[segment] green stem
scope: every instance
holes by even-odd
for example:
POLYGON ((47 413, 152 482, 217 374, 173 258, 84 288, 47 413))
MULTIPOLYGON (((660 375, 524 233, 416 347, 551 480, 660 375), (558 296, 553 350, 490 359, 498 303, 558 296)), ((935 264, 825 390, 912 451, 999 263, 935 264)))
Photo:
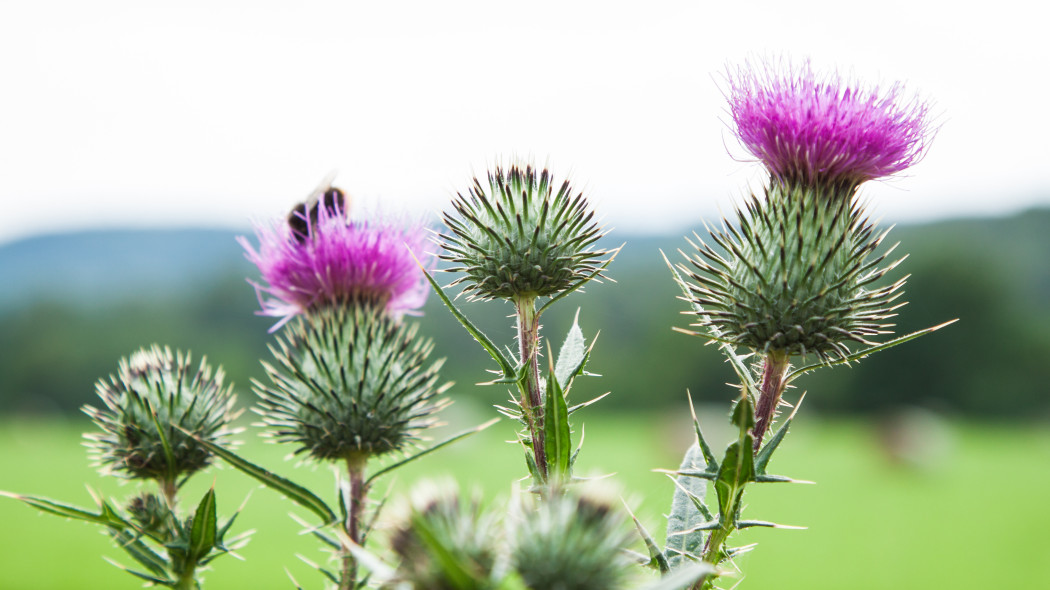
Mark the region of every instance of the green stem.
MULTIPOLYGON (((361 546, 362 542, 360 527, 366 493, 366 488, 364 482, 364 474, 365 460, 358 457, 347 457, 347 470, 349 481, 347 516, 344 526, 348 536, 355 543, 361 546)), ((339 590, 351 590, 356 588, 357 561, 349 551, 345 551, 342 558, 343 562, 339 590)))
POLYGON ((545 484, 548 478, 547 462, 545 448, 543 424, 542 397, 540 386, 538 363, 539 337, 539 317, 535 308, 536 296, 518 298, 515 302, 517 311, 520 363, 527 364, 524 381, 519 383, 522 410, 531 434, 533 451, 537 467, 542 481, 537 483, 545 484))
POLYGON ((195 579, 195 573, 196 565, 186 568, 186 569, 179 577, 173 587, 176 590, 199 590, 200 586, 195 579))
MULTIPOLYGON (((785 376, 789 366, 789 357, 781 351, 772 351, 767 356, 763 365, 759 395, 755 411, 755 424, 750 433, 754 440, 752 446, 747 444, 748 429, 741 427, 738 445, 741 452, 757 452, 774 416, 785 386, 785 376)), ((720 526, 712 531, 705 544, 702 560, 717 566, 725 557, 724 546, 729 537, 736 529, 736 522, 742 508, 742 502, 747 481, 742 481, 732 493, 727 512, 719 514, 720 526)), ((713 588, 713 579, 707 579, 694 585, 693 590, 713 588)))

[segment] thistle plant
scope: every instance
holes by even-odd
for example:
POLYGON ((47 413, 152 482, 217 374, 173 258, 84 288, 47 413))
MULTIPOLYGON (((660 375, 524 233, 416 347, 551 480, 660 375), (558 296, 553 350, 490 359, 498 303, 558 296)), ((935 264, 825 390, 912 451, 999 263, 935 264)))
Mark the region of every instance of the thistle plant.
MULTIPOLYGON (((885 342, 876 341, 890 332, 905 278, 890 281, 886 278, 903 259, 886 262, 892 249, 878 251, 887 233, 876 231, 857 195, 860 184, 900 172, 923 157, 931 135, 927 104, 917 99, 904 100, 902 86, 894 85, 887 90, 859 87, 835 75, 819 77, 807 63, 800 66, 749 65, 729 74, 729 100, 736 133, 743 146, 765 166, 770 176, 762 197, 752 195, 720 229, 710 231, 710 245, 697 235, 686 263, 671 268, 696 318, 697 334, 719 344, 740 379, 741 394, 730 419, 738 435, 720 462, 714 456, 695 419, 697 442, 675 473, 677 489, 668 528, 669 544, 660 564, 667 570, 693 559, 719 566, 746 548, 730 548, 725 543, 735 530, 752 526, 779 526, 770 522, 741 520, 745 486, 752 482, 790 482, 790 478, 767 474, 768 461, 787 433, 792 418, 785 419, 774 435, 765 441, 789 382, 813 369, 858 361, 867 355, 932 331, 940 326, 885 342), (717 504, 712 510, 705 504, 705 480, 713 482, 717 504), (811 362, 791 372, 791 362, 811 362)), ((695 587, 711 587, 710 578, 695 587)))
POLYGON ((224 386, 222 369, 214 370, 203 360, 195 372, 189 355, 156 346, 139 350, 120 362, 118 372, 96 385, 104 408, 87 405, 84 409, 101 431, 84 435, 101 474, 155 482, 158 492, 144 492, 131 498, 122 508, 96 495, 98 513, 44 498, 5 493, 45 512, 100 525, 141 569, 122 568, 147 582, 178 589, 200 588, 202 570, 214 559, 239 547, 246 537, 224 540, 237 514, 220 524, 217 515, 215 490, 208 490, 191 515, 183 517, 178 509, 178 493, 189 477, 208 466, 213 458, 213 450, 230 445, 231 423, 239 412, 233 411, 234 399, 231 386, 224 386))
POLYGON ((467 431, 438 444, 423 449, 424 432, 437 424, 435 414, 449 402, 440 397, 450 384, 441 384, 438 372, 443 361, 429 362, 433 342, 419 335, 417 326, 403 323, 404 315, 417 315, 429 289, 422 275, 433 259, 423 251, 426 239, 422 222, 401 223, 381 218, 361 220, 350 217, 348 197, 340 190, 325 184, 282 220, 257 226, 258 249, 241 237, 248 258, 258 268, 264 282, 253 282, 260 300, 262 314, 281 318, 274 330, 282 330, 271 347, 273 362, 263 362, 269 383, 254 382, 265 435, 311 460, 342 465, 337 512, 316 494, 229 451, 206 445, 235 467, 290 498, 320 519, 319 525, 310 525, 310 532, 335 552, 340 566, 335 570, 319 565, 318 570, 341 589, 365 587, 369 575, 359 570, 355 552, 369 541, 383 502, 372 503, 369 494, 376 477, 488 425, 467 431), (391 457, 396 458, 368 475, 368 466, 391 457))
POLYGON ((833 74, 821 76, 807 64, 750 64, 728 74, 730 108, 738 140, 767 169, 768 181, 705 239, 696 234, 682 263, 668 264, 694 319, 692 333, 718 345, 740 382, 730 417, 734 438, 719 457, 706 440, 690 401, 695 438, 678 469, 666 471, 675 485, 662 549, 635 516, 586 486, 574 469, 583 436, 574 449, 571 415, 598 400, 570 403, 572 387, 585 371, 595 343, 586 341, 577 316, 557 350, 541 338, 541 316, 549 307, 602 276, 618 250, 600 247, 605 233, 583 195, 548 171, 521 161, 497 167, 455 199, 437 239, 444 252, 428 254, 424 222, 351 216, 349 195, 325 183, 283 218, 256 226, 257 244, 239 239, 262 278, 252 281, 262 315, 278 318, 263 381, 253 381, 263 435, 292 449, 291 456, 335 466, 338 492, 334 507, 311 490, 248 460, 231 450, 232 390, 205 362, 194 372, 188 356, 155 346, 123 360, 116 375, 98 385, 102 408, 84 408, 101 431, 89 436, 93 456, 104 474, 157 483, 118 508, 99 498, 97 513, 42 498, 5 493, 41 510, 102 525, 141 568, 128 571, 149 582, 179 589, 200 588, 200 569, 236 545, 223 541, 234 519, 218 523, 214 490, 209 490, 190 517, 179 515, 177 494, 187 479, 218 457, 309 511, 315 520, 301 523, 334 554, 334 563, 316 567, 339 590, 373 587, 428 590, 705 590, 735 567, 734 558, 752 547, 729 544, 739 529, 783 525, 742 517, 748 484, 796 482, 770 471, 770 459, 785 439, 801 398, 787 418, 777 416, 793 380, 816 369, 851 363, 944 326, 891 338, 905 278, 893 275, 899 262, 866 212, 859 193, 863 183, 900 173, 923 157, 932 136, 927 103, 906 97, 902 85, 871 89, 833 74), (486 507, 479 497, 425 490, 389 528, 388 543, 375 542, 385 500, 371 496, 377 478, 493 423, 489 422, 435 444, 426 443, 449 388, 438 376, 443 360, 429 360, 434 347, 405 316, 418 315, 430 289, 497 364, 495 384, 511 386, 511 402, 496 409, 517 421, 530 486, 513 490, 505 511, 486 507), (466 316, 430 275, 440 257, 468 300, 510 302, 514 309, 517 346, 498 346, 466 316), (631 552, 632 522, 649 555, 631 552), (641 564, 658 571, 659 579, 640 582, 641 564))
POLYGON ((467 319, 431 279, 443 302, 499 365, 502 383, 515 384, 519 394, 511 399, 511 407, 500 410, 525 425, 524 443, 529 471, 538 486, 545 486, 552 477, 567 477, 571 467, 568 412, 565 399, 572 380, 583 372, 588 352, 578 325, 574 325, 559 356, 557 371, 553 365, 546 381, 541 376, 539 358, 542 352, 540 316, 548 307, 601 275, 616 252, 594 247, 604 233, 583 195, 574 192, 568 179, 558 183, 549 170, 538 170, 528 163, 513 163, 506 169, 498 165, 488 176, 487 188, 476 178, 466 195, 459 194, 443 217, 449 232, 438 235, 445 253, 439 257, 454 264, 445 271, 463 273, 450 286, 463 284, 463 293, 473 300, 508 300, 515 306, 518 347, 513 361, 467 319))

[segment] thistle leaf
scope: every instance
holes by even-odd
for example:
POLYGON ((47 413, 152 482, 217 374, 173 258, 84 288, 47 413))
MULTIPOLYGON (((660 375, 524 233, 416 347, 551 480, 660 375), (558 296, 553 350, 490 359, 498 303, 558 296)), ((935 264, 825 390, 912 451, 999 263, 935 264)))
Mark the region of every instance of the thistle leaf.
POLYGON ((364 484, 366 488, 378 477, 410 462, 464 438, 482 431, 486 429, 500 420, 499 418, 494 418, 482 424, 456 434, 441 442, 431 446, 415 454, 380 469, 375 472, 366 480, 364 484))
POLYGON ((695 587, 707 578, 717 573, 716 568, 707 562, 690 562, 673 573, 642 588, 642 590, 686 590, 695 587))
POLYGON ((133 528, 130 524, 123 520, 112 511, 103 509, 97 514, 78 507, 41 497, 20 495, 0 490, 0 496, 6 496, 20 501, 39 510, 56 515, 97 524, 116 529, 127 528, 133 528))
POLYGON ((571 433, 569 424, 567 404, 564 395, 553 369, 548 377, 547 386, 545 417, 543 426, 548 468, 548 473, 556 473, 566 477, 569 473, 570 461, 572 452, 571 433))
POLYGON ((632 519, 639 534, 642 538, 648 551, 650 560, 647 565, 659 570, 662 576, 670 572, 670 566, 667 559, 645 527, 637 518, 624 500, 625 508, 632 519))
POLYGON ((580 311, 578 309, 571 328, 559 352, 555 368, 555 373, 558 383, 563 384, 566 390, 570 389, 573 378, 582 372, 588 357, 588 351, 582 331, 579 326, 578 321, 580 311))
POLYGON ((730 522, 735 521, 737 515, 730 513, 734 506, 739 507, 739 500, 747 482, 755 480, 754 458, 753 451, 753 437, 747 432, 741 440, 735 441, 728 446, 715 483, 715 487, 719 504, 719 514, 723 522, 730 522))
MULTIPOLYGON (((670 513, 667 518, 667 545, 665 553, 670 569, 677 569, 683 564, 683 554, 698 555, 702 550, 704 542, 703 532, 693 529, 707 520, 695 503, 702 502, 706 492, 706 481, 699 478, 679 476, 675 480, 676 487, 673 495, 670 513)), ((698 444, 694 444, 687 450, 679 470, 694 470, 703 468, 705 461, 704 454, 698 444)))
POLYGON ((441 301, 449 310, 455 318, 497 363, 502 371, 504 379, 512 379, 516 376, 514 366, 492 341, 459 310, 448 297, 428 271, 420 264, 422 270, 426 278, 441 301))
POLYGON ((217 523, 216 504, 214 488, 210 488, 202 499, 197 508, 194 516, 191 530, 189 551, 190 559, 194 562, 198 561, 209 553, 215 545, 217 534, 217 523))
POLYGON ((103 558, 112 565, 132 575, 158 585, 170 587, 174 587, 175 581, 167 578, 163 578, 147 574, 130 569, 108 558, 104 557, 103 558))
POLYGON ((239 470, 284 495, 289 499, 317 515, 326 523, 336 522, 337 518, 334 512, 318 497, 307 489, 289 480, 248 461, 229 450, 205 440, 197 438, 198 442, 239 470))
POLYGON ((823 367, 828 367, 858 361, 876 352, 882 351, 941 329, 958 321, 958 318, 902 336, 881 344, 876 345, 854 353, 827 361, 816 363, 801 367, 791 372, 785 379, 785 383, 789 383, 804 374, 823 367))

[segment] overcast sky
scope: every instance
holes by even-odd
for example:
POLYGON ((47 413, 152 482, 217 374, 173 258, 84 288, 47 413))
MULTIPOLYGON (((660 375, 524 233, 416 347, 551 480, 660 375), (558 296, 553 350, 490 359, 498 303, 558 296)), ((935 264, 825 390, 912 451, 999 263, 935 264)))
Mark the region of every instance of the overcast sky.
POLYGON ((1034 204, 1050 204, 1050 50, 1045 39, 1046 3, 1004 0, 971 9, 961 2, 882 1, 658 2, 213 2, 0 2, 0 243, 35 233, 94 227, 199 225, 247 227, 249 220, 283 214, 331 171, 338 171, 337 184, 356 197, 389 208, 440 212, 449 197, 500 156, 523 155, 546 161, 584 187, 609 224, 622 231, 684 230, 731 208, 746 186, 761 176, 727 129, 722 72, 750 56, 785 55, 885 84, 899 80, 934 103, 941 129, 926 159, 903 176, 865 188, 879 216, 894 221, 1015 211, 1034 204))

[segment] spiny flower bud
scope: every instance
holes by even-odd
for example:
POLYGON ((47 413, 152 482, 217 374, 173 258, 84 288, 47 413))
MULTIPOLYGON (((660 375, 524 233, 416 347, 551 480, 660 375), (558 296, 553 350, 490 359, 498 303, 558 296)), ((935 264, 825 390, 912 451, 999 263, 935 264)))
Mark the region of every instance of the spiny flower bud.
POLYGON ((725 222, 722 231, 712 231, 710 235, 720 252, 697 237, 694 254, 688 257, 692 267, 679 266, 693 280, 688 285, 693 303, 704 308, 698 325, 707 328, 714 337, 761 352, 775 351, 790 355, 814 354, 824 360, 849 354, 847 342, 871 343, 866 338, 886 333, 891 324, 884 323, 901 304, 894 305, 905 279, 885 286, 876 285, 899 261, 880 268, 888 253, 873 255, 887 234, 873 235, 874 228, 849 199, 829 202, 811 190, 788 190, 776 184, 767 190, 764 202, 752 196, 744 210, 737 209, 737 227, 725 222))
POLYGON ((192 474, 208 465, 212 455, 195 437, 217 444, 222 444, 231 432, 229 425, 234 418, 232 386, 224 387, 222 370, 213 371, 203 359, 195 373, 191 367, 190 355, 154 345, 140 350, 120 362, 118 373, 98 382, 96 389, 105 406, 102 410, 89 405, 82 408, 103 431, 85 435, 96 459, 104 473, 115 472, 130 477, 174 482, 178 477, 192 474))
POLYGON ((146 493, 132 498, 128 504, 127 511, 141 530, 158 533, 163 538, 170 534, 169 526, 171 511, 157 495, 150 493, 146 493))
POLYGON ((418 590, 471 590, 497 589, 500 556, 497 520, 490 514, 483 512, 478 498, 463 502, 455 492, 430 492, 415 500, 408 518, 396 527, 391 536, 391 547, 400 560, 396 577, 396 587, 408 587, 418 590), (464 572, 469 579, 463 579, 464 572))
POLYGON ((446 253, 439 257, 458 265, 445 270, 466 274, 452 284, 465 283, 464 292, 476 299, 513 299, 556 295, 586 281, 598 272, 608 251, 590 249, 604 234, 581 192, 575 195, 567 179, 555 191, 556 181, 547 169, 538 172, 533 166, 513 164, 505 171, 501 166, 488 174, 488 191, 476 177, 466 196, 459 194, 453 203, 454 211, 443 216, 450 233, 439 235, 446 253))
POLYGON ((512 565, 531 590, 611 590, 627 588, 629 571, 633 564, 624 553, 632 539, 623 514, 604 500, 588 496, 566 493, 538 502, 527 502, 512 538, 511 557, 512 565))
POLYGON ((288 327, 272 349, 277 365, 264 364, 272 385, 255 384, 261 400, 259 412, 278 440, 299 445, 298 453, 304 453, 321 460, 355 460, 402 450, 418 438, 418 432, 435 424, 434 413, 447 404, 436 399, 449 385, 436 387, 441 360, 428 367, 424 365, 433 347, 432 340, 416 337, 417 325, 407 327, 376 307, 332 305, 318 309, 288 327))
POLYGON ((808 61, 798 66, 775 64, 746 64, 729 75, 729 101, 736 134, 743 145, 766 166, 775 181, 793 187, 821 188, 826 194, 849 196, 860 183, 898 173, 920 160, 926 151, 931 136, 928 105, 917 98, 904 99, 903 86, 895 84, 886 89, 858 87, 836 75, 817 76, 808 61))
POLYGON ((283 318, 275 329, 297 314, 328 305, 364 304, 382 306, 391 316, 416 315, 425 301, 429 287, 416 259, 431 267, 434 257, 425 252, 426 234, 423 224, 418 222, 403 224, 381 219, 351 220, 347 213, 347 197, 338 189, 327 187, 305 203, 297 205, 287 219, 258 226, 255 232, 260 243, 258 251, 244 237, 238 238, 249 260, 257 266, 266 284, 255 284, 264 315, 283 318))

